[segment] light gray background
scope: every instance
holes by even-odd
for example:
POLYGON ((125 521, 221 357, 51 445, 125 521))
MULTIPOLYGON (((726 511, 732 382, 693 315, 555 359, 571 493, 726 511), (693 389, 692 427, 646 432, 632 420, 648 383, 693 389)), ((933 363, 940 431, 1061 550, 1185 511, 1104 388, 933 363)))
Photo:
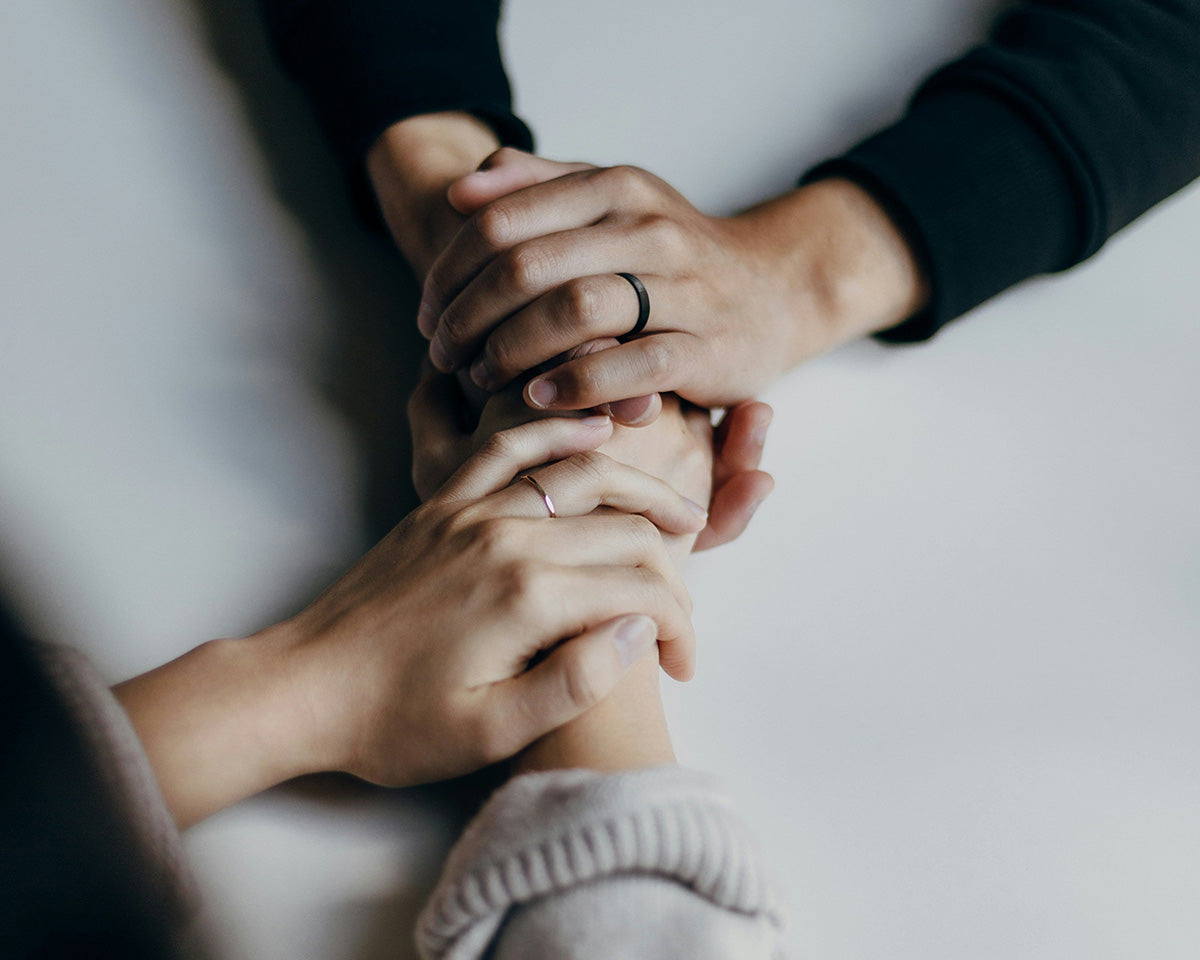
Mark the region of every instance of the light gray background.
MULTIPOLYGON (((800 369, 768 396, 778 411, 766 458, 779 489, 738 544, 698 559, 690 573, 702 646, 698 680, 667 695, 681 760, 726 778, 793 895, 795 948, 809 958, 1193 958, 1200 944, 1200 328, 1197 321, 1200 194, 1194 189, 1161 206, 1071 276, 1039 281, 997 300, 918 349, 857 344, 800 369)), ((84 646, 115 681, 214 637, 248 632, 290 611, 360 550, 397 505, 402 361, 413 291, 387 251, 357 228, 305 109, 269 61, 254 21, 236 0, 7 0, 0 8, 0 291, 0 565, 7 590, 42 632, 84 646)), ((942 0, 750 1, 703 14, 694 2, 572 4, 513 0, 505 31, 519 103, 549 156, 639 163, 672 181, 702 208, 721 213, 786 188, 805 167, 892 117, 923 73, 979 38, 1001 2, 942 0)), ((325 788, 270 795, 210 820, 188 838, 221 950, 247 960, 408 957, 410 924, 452 833, 453 811, 436 791, 396 793, 325 788)))

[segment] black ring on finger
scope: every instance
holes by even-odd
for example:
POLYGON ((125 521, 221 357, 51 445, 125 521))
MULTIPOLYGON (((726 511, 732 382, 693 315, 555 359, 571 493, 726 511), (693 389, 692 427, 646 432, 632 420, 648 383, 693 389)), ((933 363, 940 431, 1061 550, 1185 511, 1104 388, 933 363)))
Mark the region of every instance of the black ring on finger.
POLYGON ((639 313, 635 324, 631 330, 617 339, 622 342, 626 342, 641 333, 646 326, 650 313, 650 300, 645 286, 638 277, 630 273, 616 273, 616 275, 623 278, 631 284, 638 296, 639 308, 639 313))

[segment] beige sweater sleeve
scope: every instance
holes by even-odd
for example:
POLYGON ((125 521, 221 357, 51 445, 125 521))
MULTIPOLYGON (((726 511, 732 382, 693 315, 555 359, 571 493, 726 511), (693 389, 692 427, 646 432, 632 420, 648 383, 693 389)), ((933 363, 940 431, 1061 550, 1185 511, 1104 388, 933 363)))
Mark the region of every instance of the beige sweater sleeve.
POLYGON ((418 944, 425 960, 594 960, 625 957, 653 960, 661 958, 775 960, 784 956, 782 901, 775 882, 730 801, 714 779, 692 771, 666 766, 619 774, 575 770, 526 775, 509 783, 492 797, 452 851, 441 880, 418 923, 418 944))
POLYGON ((35 649, 46 673, 75 724, 76 730, 93 759, 112 803, 129 826, 138 849, 129 853, 147 871, 150 888, 156 891, 158 901, 147 906, 168 922, 178 957, 199 958, 209 956, 203 944, 196 889, 185 862, 180 834, 163 798, 149 760, 127 715, 87 657, 78 651, 60 644, 38 643, 35 649))

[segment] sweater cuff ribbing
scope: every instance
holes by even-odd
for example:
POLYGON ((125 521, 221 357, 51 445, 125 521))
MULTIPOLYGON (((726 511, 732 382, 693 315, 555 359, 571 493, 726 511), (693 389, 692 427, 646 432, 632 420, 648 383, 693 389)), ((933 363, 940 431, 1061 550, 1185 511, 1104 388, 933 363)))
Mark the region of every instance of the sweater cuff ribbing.
POLYGON ((1066 268, 1078 259, 1081 243, 1076 192, 1062 160, 1023 104, 985 87, 955 86, 922 90, 903 119, 808 173, 803 182, 837 176, 856 182, 878 199, 907 237, 931 284, 931 303, 921 313, 877 336, 886 341, 905 342, 927 339, 952 320, 1010 286, 1033 275, 1066 268))
POLYGON ((523 775, 500 789, 488 802, 451 853, 437 889, 418 922, 417 939, 424 956, 433 960, 455 960, 483 955, 510 910, 540 898, 608 878, 646 876, 676 882, 712 904, 715 909, 762 917, 777 928, 783 928, 781 900, 776 885, 731 803, 712 778, 673 766, 616 774, 577 770, 523 775))

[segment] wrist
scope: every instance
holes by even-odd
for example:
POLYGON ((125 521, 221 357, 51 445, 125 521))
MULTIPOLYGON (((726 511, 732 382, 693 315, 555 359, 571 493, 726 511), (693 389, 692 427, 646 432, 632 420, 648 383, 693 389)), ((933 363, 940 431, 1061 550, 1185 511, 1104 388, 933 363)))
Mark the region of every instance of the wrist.
POLYGON ((607 771, 637 769, 674 763, 675 759, 661 700, 657 650, 653 650, 632 667, 615 690, 604 700, 573 721, 543 736, 514 759, 511 768, 513 775, 546 770, 580 768, 607 771))
POLYGON ((412 117, 392 125, 379 136, 367 154, 366 167, 386 224, 398 247, 420 281, 463 220, 446 199, 446 190, 452 182, 471 172, 500 145, 494 131, 479 119, 467 113, 453 112, 412 117))
POLYGON ((310 716, 293 665, 292 646, 281 633, 268 632, 243 639, 225 639, 208 642, 175 660, 115 687, 114 692, 138 733, 169 808, 181 827, 186 827, 230 805, 291 778, 321 769, 318 739, 312 735, 310 716))
POLYGON ((739 217, 757 243, 761 257, 773 258, 767 272, 778 279, 777 289, 789 327, 784 346, 791 366, 851 340, 893 327, 923 309, 929 298, 928 282, 909 242, 881 204, 870 193, 849 180, 832 178, 813 182, 751 210, 739 217))

